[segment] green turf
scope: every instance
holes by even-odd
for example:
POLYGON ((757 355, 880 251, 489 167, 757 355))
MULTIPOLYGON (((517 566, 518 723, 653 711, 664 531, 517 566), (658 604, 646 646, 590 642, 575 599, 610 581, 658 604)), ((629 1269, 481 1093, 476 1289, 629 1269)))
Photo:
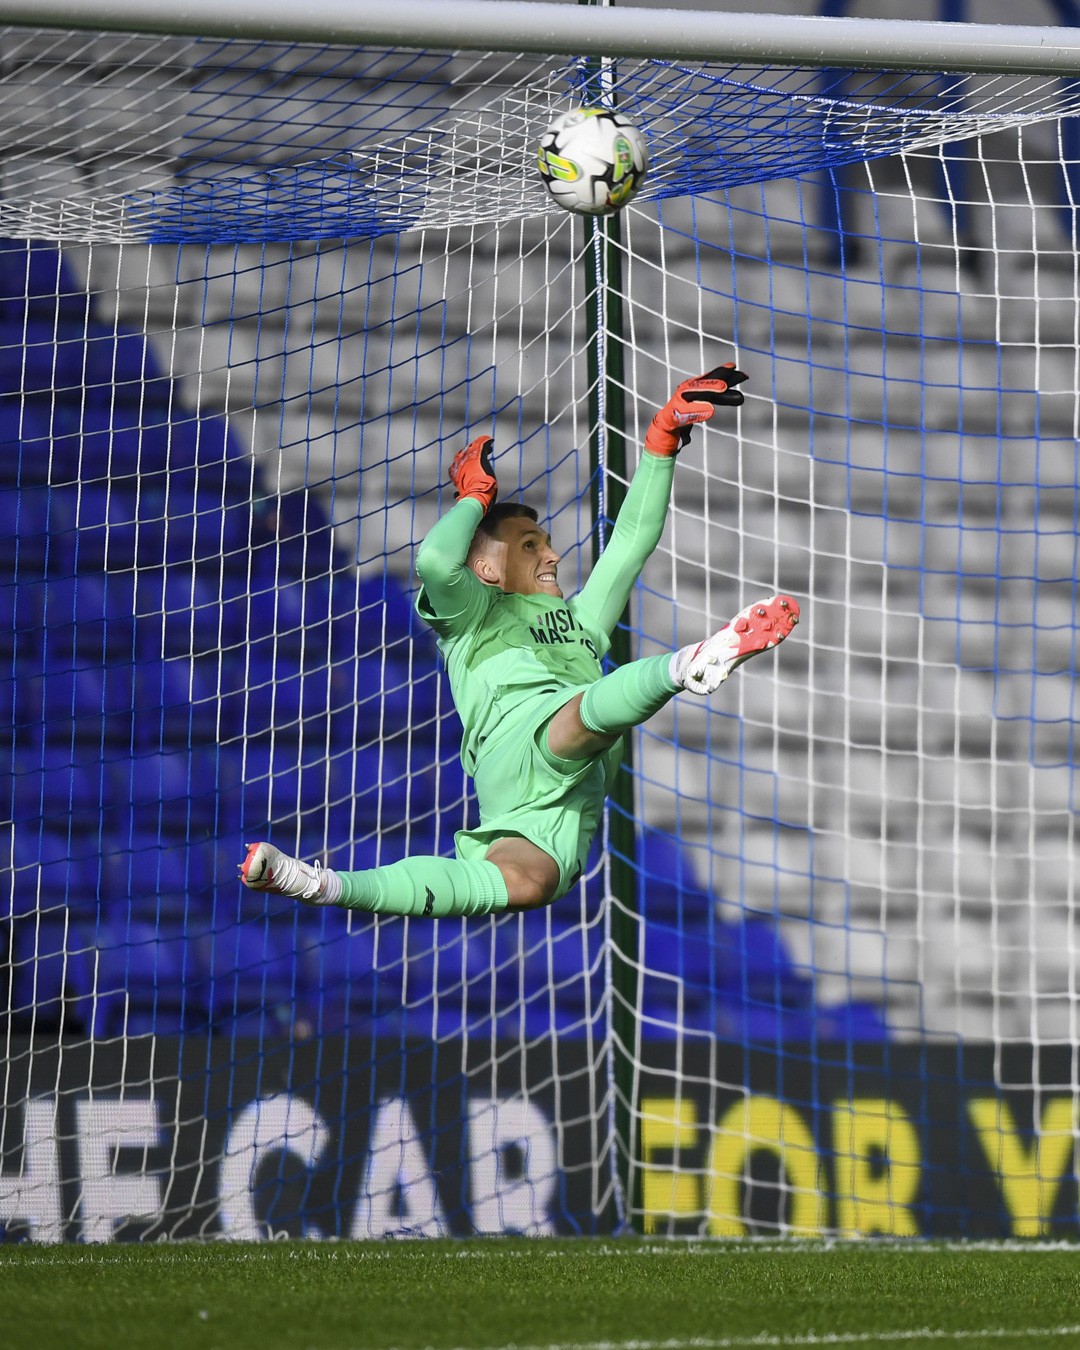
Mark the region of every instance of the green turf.
POLYGON ((1 1344, 8 1350, 91 1350, 95 1347, 188 1347, 259 1350, 347 1347, 607 1346, 612 1350, 830 1345, 928 1347, 1080 1347, 1080 1248, 1003 1248, 822 1244, 702 1244, 619 1241, 488 1240, 467 1242, 195 1244, 98 1247, 0 1247, 1 1344))

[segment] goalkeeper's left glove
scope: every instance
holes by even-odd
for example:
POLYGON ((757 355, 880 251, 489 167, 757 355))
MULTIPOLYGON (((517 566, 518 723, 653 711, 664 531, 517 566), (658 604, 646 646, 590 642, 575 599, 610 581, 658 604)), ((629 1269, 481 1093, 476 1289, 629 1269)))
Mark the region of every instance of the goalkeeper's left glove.
POLYGON ((734 363, 727 363, 700 376, 686 380, 679 384, 669 402, 654 415, 645 438, 646 449, 659 456, 675 456, 689 441, 692 426, 710 419, 717 406, 739 407, 744 401, 742 393, 734 387, 748 379, 747 375, 734 367, 734 363))
POLYGON ((480 502, 485 515, 497 499, 498 487, 492 465, 493 437, 484 435, 475 439, 456 455, 450 466, 449 477, 455 489, 455 498, 470 497, 480 502))

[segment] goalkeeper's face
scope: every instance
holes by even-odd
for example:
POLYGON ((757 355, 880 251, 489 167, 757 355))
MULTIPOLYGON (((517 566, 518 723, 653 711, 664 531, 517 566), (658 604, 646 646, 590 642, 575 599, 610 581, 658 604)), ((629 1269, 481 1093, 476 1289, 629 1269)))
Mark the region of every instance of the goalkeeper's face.
POLYGON ((558 598, 564 597, 556 576, 561 556, 552 547, 550 536, 538 524, 524 517, 511 517, 500 524, 498 537, 489 555, 492 565, 497 574, 496 583, 503 591, 514 594, 545 594, 558 598))

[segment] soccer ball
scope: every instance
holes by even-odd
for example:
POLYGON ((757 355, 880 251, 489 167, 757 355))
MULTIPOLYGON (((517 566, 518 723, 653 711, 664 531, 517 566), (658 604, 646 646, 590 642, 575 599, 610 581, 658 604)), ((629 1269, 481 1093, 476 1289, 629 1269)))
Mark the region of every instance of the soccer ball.
POLYGON ((575 108, 559 116, 541 136, 538 154, 539 171, 553 199, 562 207, 572 212, 597 215, 613 214, 627 204, 644 182, 648 168, 648 156, 645 138, 634 122, 622 114, 604 108, 575 108))

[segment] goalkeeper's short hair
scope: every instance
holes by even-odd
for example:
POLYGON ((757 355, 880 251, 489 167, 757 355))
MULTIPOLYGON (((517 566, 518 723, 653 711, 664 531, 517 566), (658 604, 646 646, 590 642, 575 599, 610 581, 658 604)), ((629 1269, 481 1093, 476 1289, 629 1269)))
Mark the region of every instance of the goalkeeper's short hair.
POLYGON ((474 536, 473 546, 483 546, 486 542, 498 540, 503 522, 513 518, 525 518, 537 523, 539 518, 536 510, 525 503, 517 501, 495 502, 477 526, 474 536))

